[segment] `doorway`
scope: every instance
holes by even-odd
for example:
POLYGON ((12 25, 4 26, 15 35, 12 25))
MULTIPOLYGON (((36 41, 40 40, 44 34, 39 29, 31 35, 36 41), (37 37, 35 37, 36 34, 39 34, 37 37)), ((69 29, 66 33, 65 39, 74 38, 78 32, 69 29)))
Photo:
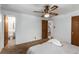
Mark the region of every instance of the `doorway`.
POLYGON ((16 18, 12 16, 4 16, 4 48, 14 47, 15 45, 15 30, 16 18))
POLYGON ((42 39, 48 39, 48 21, 46 20, 42 20, 42 39))
POLYGON ((79 46, 79 16, 73 16, 72 19, 72 25, 71 38, 71 44, 78 46, 79 46))

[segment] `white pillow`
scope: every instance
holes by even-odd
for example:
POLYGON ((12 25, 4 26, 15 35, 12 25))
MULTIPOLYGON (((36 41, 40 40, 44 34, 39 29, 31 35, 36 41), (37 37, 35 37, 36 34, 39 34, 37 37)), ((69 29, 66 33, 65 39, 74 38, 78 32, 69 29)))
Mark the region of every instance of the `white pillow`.
POLYGON ((63 46, 61 42, 56 39, 51 39, 47 42, 53 42, 51 43, 61 47, 62 46, 63 46))

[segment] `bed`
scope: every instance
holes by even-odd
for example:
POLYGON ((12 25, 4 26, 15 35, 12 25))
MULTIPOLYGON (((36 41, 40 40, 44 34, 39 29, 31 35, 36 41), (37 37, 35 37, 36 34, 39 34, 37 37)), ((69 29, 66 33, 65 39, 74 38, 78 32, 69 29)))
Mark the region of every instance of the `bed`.
POLYGON ((63 46, 58 46, 54 44, 51 44, 53 43, 48 41, 46 42, 45 43, 33 46, 32 47, 28 49, 27 54, 79 54, 79 47, 77 46, 72 45, 69 43, 65 41, 61 42, 63 46))

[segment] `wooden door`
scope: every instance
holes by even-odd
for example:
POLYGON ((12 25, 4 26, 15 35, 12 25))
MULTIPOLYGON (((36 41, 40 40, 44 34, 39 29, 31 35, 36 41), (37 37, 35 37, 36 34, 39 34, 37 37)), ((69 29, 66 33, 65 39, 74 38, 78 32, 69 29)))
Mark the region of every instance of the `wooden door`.
POLYGON ((72 17, 72 26, 71 39, 72 39, 71 42, 74 46, 75 45, 79 46, 79 16, 76 16, 72 17))
POLYGON ((4 48, 8 48, 8 16, 4 16, 4 48))
POLYGON ((47 39, 48 37, 48 21, 46 20, 42 20, 42 39, 47 39))

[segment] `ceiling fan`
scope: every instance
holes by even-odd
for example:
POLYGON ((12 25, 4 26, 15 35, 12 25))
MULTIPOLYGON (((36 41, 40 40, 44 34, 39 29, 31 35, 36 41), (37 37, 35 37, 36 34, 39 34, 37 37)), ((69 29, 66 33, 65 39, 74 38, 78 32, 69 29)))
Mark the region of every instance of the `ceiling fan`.
POLYGON ((59 14, 57 13, 55 13, 54 10, 55 10, 59 7, 56 5, 51 6, 49 5, 45 5, 43 10, 41 11, 33 11, 37 13, 42 13, 42 16, 40 17, 47 17, 47 18, 51 16, 55 16, 59 14))

